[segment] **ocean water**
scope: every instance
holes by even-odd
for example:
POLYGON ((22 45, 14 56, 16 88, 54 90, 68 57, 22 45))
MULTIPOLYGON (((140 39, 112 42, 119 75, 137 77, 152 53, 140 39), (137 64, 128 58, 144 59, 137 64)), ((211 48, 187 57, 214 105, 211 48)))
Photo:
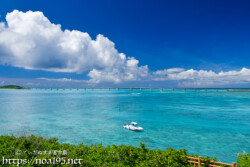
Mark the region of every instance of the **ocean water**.
POLYGON ((146 144, 147 148, 154 149, 164 149, 171 147, 177 149, 186 148, 188 153, 197 154, 203 156, 217 157, 219 161, 231 163, 236 161, 237 153, 245 151, 250 153, 250 92, 228 92, 224 90, 203 90, 199 91, 195 90, 138 90, 129 91, 128 89, 113 90, 103 89, 70 89, 63 90, 49 89, 32 89, 30 90, 0 90, 0 135, 8 134, 21 135, 33 134, 46 137, 57 137, 59 142, 75 144, 83 143, 88 145, 97 143, 101 143, 105 146, 114 144, 119 145, 123 144, 137 146, 142 142, 146 144), (145 130, 141 132, 136 132, 123 129, 123 124, 127 124, 132 121, 137 121, 145 130))

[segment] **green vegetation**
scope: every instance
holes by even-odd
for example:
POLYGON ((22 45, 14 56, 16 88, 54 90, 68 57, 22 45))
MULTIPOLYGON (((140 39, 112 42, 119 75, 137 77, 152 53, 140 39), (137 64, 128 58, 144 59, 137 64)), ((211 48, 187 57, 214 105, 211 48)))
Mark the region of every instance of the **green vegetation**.
POLYGON ((237 167, 249 167, 250 165, 250 154, 245 152, 242 154, 239 153, 237 156, 237 167))
POLYGON ((4 86, 1 86, 0 89, 27 89, 27 88, 15 85, 8 85, 4 86))
MULTIPOLYGON (((171 148, 167 148, 167 150, 150 150, 145 147, 145 144, 141 143, 139 148, 131 146, 122 145, 118 146, 114 145, 104 147, 100 144, 88 146, 83 144, 76 145, 64 144, 59 143, 56 138, 46 139, 42 137, 37 137, 33 135, 29 136, 18 137, 12 136, 0 136, 0 164, 3 166, 18 166, 16 161, 14 165, 6 165, 7 161, 6 159, 23 159, 23 163, 19 162, 19 166, 72 166, 74 165, 65 165, 70 162, 73 163, 73 159, 79 159, 74 162, 78 164, 77 166, 86 166, 90 167, 101 166, 105 167, 106 166, 140 166, 144 167, 151 166, 160 166, 175 167, 194 166, 187 163, 187 154, 185 149, 176 150, 171 148), (57 164, 50 164, 54 162, 48 159, 60 158, 64 157, 65 161, 61 160, 61 165, 57 165, 60 163, 60 159, 55 159, 57 164), (62 153, 62 151, 60 155, 53 155, 54 150, 61 151, 66 150, 67 154, 62 153), (29 165, 25 164, 25 159, 29 161, 29 165), (47 159, 43 161, 36 159, 47 159), (42 165, 41 162, 48 164, 42 165), (43 151, 47 151, 45 155, 43 151), (79 165, 79 161, 80 161, 82 165, 79 165)), ((244 161, 241 167, 244 167, 245 158, 249 160, 249 153, 247 156, 243 154, 243 159, 239 156, 238 162, 244 161)), ((211 159, 208 157, 203 157, 203 159, 211 159)))

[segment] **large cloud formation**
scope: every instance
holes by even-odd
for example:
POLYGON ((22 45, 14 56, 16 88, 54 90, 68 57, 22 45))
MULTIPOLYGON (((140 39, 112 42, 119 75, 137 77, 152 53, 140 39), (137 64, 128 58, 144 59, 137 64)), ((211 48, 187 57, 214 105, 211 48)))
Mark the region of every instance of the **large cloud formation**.
POLYGON ((85 71, 90 71, 89 75, 92 79, 91 82, 100 82, 101 80, 108 81, 119 82, 123 80, 137 80, 143 75, 147 74, 148 70, 147 66, 138 67, 138 60, 132 57, 127 58, 123 53, 119 53, 115 48, 114 43, 99 33, 94 41, 87 33, 74 30, 72 31, 61 29, 61 25, 52 23, 44 16, 42 12, 35 12, 29 11, 25 13, 15 10, 12 12, 7 14, 6 20, 7 25, 0 23, 0 60, 2 64, 8 64, 17 67, 21 67, 27 69, 33 69, 57 72, 72 72, 81 73, 85 71))
POLYGON ((177 81, 179 87, 190 87, 211 86, 233 84, 250 84, 250 69, 244 68, 240 70, 223 72, 216 73, 212 71, 190 69, 186 70, 182 68, 174 68, 150 72, 147 65, 143 66, 139 66, 139 61, 132 57, 126 57, 126 55, 117 51, 114 43, 107 38, 100 34, 93 40, 88 33, 75 30, 62 30, 61 25, 51 23, 48 18, 44 16, 42 12, 35 12, 31 11, 25 12, 15 10, 6 15, 6 23, 0 21, 0 63, 22 68, 27 69, 32 69, 56 72, 68 72, 81 73, 87 71, 90 78, 88 81, 77 81, 65 78, 61 79, 53 79, 39 78, 47 81, 89 83, 95 84, 104 82, 121 83, 127 81, 146 81, 150 82, 169 81, 177 81))

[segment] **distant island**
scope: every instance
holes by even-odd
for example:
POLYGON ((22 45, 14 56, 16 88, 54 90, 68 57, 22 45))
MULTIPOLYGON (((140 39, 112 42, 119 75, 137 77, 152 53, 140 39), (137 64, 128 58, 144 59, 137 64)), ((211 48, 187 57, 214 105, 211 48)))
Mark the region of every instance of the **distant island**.
POLYGON ((15 85, 6 85, 4 86, 0 86, 0 89, 30 89, 28 88, 27 88, 15 85))

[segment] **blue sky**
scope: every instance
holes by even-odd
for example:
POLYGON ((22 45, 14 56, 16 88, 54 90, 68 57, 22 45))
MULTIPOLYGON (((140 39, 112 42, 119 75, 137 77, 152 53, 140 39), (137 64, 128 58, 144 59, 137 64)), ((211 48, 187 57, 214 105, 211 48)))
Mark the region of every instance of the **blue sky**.
MULTIPOLYGON (((10 28, 5 18, 6 14, 13 12, 16 8, 19 12, 36 11, 40 11, 53 24, 60 24, 62 33, 66 29, 71 30, 77 30, 81 32, 87 32, 92 40, 96 40, 97 35, 100 34, 114 43, 114 48, 118 51, 111 53, 119 57, 119 53, 124 53, 127 61, 130 56, 135 58, 131 61, 139 60, 133 69, 129 68, 123 63, 119 64, 120 58, 116 60, 114 64, 118 64, 124 68, 116 67, 119 65, 113 65, 96 63, 90 64, 88 68, 82 67, 88 65, 88 62, 77 69, 60 65, 72 60, 52 59, 50 58, 60 56, 58 52, 49 53, 38 50, 35 52, 33 47, 31 58, 36 57, 36 52, 48 54, 49 62, 54 62, 47 66, 48 62, 28 64, 24 62, 17 62, 16 57, 20 56, 7 52, 9 43, 4 42, 0 43, 0 84, 10 83, 14 81, 18 82, 24 85, 34 82, 34 87, 39 86, 43 87, 45 83, 44 78, 48 82, 53 82, 52 86, 56 87, 59 85, 72 86, 74 81, 74 86, 84 87, 91 86, 112 86, 175 87, 250 87, 250 81, 249 77, 250 61, 250 2, 246 0, 233 1, 227 0, 195 0, 187 1, 183 0, 171 1, 128 0, 124 1, 117 0, 101 1, 94 0, 90 1, 83 1, 77 0, 71 1, 67 0, 53 1, 11 0, 11 1, 0 1, 0 22, 5 22, 5 29, 1 30, 7 32, 10 28), (228 82, 221 82, 223 77, 228 82), (139 69, 147 64, 147 68, 139 69), (166 71, 169 69, 180 69, 174 70, 166 71), (16 59, 7 58, 12 56, 16 59), (98 79, 97 73, 101 74, 98 79), (97 72, 92 70, 97 68, 97 72)), ((90 56, 95 60, 96 52, 91 52, 90 56)), ((31 38, 36 45, 41 45, 37 43, 37 38, 31 38)), ((49 50, 48 47, 41 47, 45 50, 49 50)), ((91 60, 84 57, 87 61, 91 60)))

